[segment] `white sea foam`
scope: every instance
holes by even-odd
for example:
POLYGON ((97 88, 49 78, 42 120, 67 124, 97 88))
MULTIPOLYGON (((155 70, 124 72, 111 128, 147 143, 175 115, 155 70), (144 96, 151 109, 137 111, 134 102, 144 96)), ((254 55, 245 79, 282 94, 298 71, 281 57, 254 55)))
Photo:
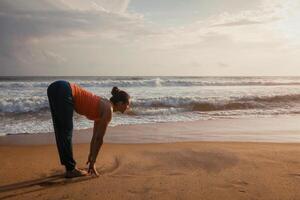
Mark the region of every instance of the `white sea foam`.
MULTIPOLYGON (((185 121, 201 119, 234 118, 240 118, 246 116, 266 116, 300 114, 300 77, 231 77, 227 78, 221 77, 186 77, 182 78, 178 77, 98 77, 78 78, 69 79, 70 82, 74 82, 91 91, 103 97, 109 98, 111 87, 116 86, 127 91, 132 96, 132 102, 131 109, 124 115, 115 114, 111 125, 126 124, 154 123, 158 122, 179 121, 185 121)), ((25 132, 29 133, 53 131, 46 92, 48 85, 54 80, 59 78, 51 78, 28 79, 24 80, 18 79, 0 80, 0 129, 3 134, 12 133, 20 133, 25 132)), ((86 118, 75 115, 75 129, 89 128, 93 125, 86 118)))
POLYGON ((47 97, 32 96, 30 97, 23 97, 5 98, 1 98, 0 101, 0 112, 7 113, 16 113, 33 112, 37 112, 41 111, 41 110, 49 107, 47 97))
MULTIPOLYGON (((217 99, 213 98, 209 99, 197 96, 193 97, 164 97, 141 99, 132 99, 132 107, 137 108, 134 113, 135 115, 151 113, 169 113, 189 111, 206 111, 227 110, 246 109, 263 108, 267 109, 276 106, 282 106, 281 103, 287 105, 293 103, 300 103, 300 94, 289 94, 291 95, 259 96, 237 97, 230 99, 226 98, 222 99, 222 98, 217 99), (168 110, 164 109, 161 108, 168 108, 168 110)), ((14 113, 37 112, 42 111, 50 107, 46 96, 31 96, 29 97, 22 97, 0 98, 0 112, 5 113, 14 113)))
MULTIPOLYGON (((111 87, 115 86, 124 87, 176 87, 181 86, 185 87, 190 86, 267 86, 290 85, 300 85, 300 79, 292 77, 288 78, 284 77, 255 77, 257 78, 249 77, 230 77, 226 78, 222 77, 214 77, 210 78, 206 77, 198 78, 174 77, 154 77, 149 78, 145 77, 143 78, 135 77, 137 78, 131 78, 103 78, 99 80, 89 80, 71 79, 72 81, 77 83, 85 87, 111 87)), ((32 88, 41 87, 46 87, 50 84, 52 80, 44 81, 11 81, 0 81, 0 88, 11 88, 34 87, 32 88)))

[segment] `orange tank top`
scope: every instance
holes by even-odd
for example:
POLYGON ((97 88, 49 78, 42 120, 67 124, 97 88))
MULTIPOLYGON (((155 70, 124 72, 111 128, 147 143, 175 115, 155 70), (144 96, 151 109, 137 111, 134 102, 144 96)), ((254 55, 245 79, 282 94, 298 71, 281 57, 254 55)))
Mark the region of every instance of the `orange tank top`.
POLYGON ((74 104, 74 108, 77 113, 85 116, 89 119, 92 120, 96 120, 100 119, 100 97, 82 88, 76 84, 70 83, 71 89, 72 89, 72 93, 74 104))

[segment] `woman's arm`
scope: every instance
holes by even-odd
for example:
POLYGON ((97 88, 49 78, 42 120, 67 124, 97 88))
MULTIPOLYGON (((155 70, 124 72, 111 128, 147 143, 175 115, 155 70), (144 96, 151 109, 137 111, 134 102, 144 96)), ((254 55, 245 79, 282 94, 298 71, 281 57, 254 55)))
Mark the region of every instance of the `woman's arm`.
POLYGON ((99 121, 95 121, 94 123, 93 136, 91 141, 90 152, 90 161, 95 162, 96 162, 96 160, 97 156, 102 144, 103 144, 103 140, 107 127, 108 123, 103 122, 99 121))
POLYGON ((110 113, 106 119, 102 119, 94 122, 93 135, 90 145, 90 151, 87 164, 91 164, 89 166, 89 170, 88 170, 90 174, 94 174, 98 176, 98 173, 96 169, 95 164, 99 151, 103 143, 103 139, 108 125, 111 119, 111 115, 110 113))
POLYGON ((89 168, 88 172, 91 174, 99 175, 96 169, 95 163, 98 155, 98 153, 103 143, 103 138, 105 134, 108 123, 106 122, 99 121, 95 121, 94 123, 93 136, 90 145, 90 151, 87 164, 89 164, 89 168))

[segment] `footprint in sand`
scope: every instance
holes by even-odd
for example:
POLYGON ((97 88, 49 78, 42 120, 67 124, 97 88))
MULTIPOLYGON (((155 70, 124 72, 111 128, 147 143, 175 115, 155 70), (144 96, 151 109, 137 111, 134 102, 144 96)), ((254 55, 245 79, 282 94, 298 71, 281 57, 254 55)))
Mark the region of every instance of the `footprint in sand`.
POLYGON ((296 178, 300 178, 300 173, 292 173, 288 175, 295 177, 296 178))
POLYGON ((238 163, 238 158, 234 154, 227 152, 201 152, 195 151, 188 149, 189 150, 179 151, 157 152, 143 152, 144 156, 154 160, 155 162, 159 163, 161 169, 175 170, 180 169, 180 170, 184 169, 188 169, 190 171, 195 171, 201 169, 206 171, 210 173, 216 173, 233 166, 238 163))
POLYGON ((115 155, 114 160, 112 164, 113 165, 108 168, 102 168, 104 169, 100 168, 99 170, 102 176, 103 175, 108 174, 112 174, 114 172, 119 168, 121 164, 121 160, 120 157, 116 156, 115 155))
POLYGON ((248 182, 241 180, 237 180, 239 181, 230 181, 227 183, 219 185, 216 186, 221 189, 227 189, 225 190, 232 189, 239 191, 237 192, 246 193, 247 191, 247 187, 249 184, 248 182))
POLYGON ((145 187, 137 189, 129 189, 128 192, 132 194, 139 195, 145 195, 151 192, 152 193, 161 193, 167 191, 160 188, 155 188, 148 186, 145 187))
POLYGON ((237 182, 233 182, 232 185, 234 187, 238 188, 238 191, 244 193, 246 193, 246 189, 248 189, 245 187, 249 185, 249 183, 245 181, 235 181, 237 182))

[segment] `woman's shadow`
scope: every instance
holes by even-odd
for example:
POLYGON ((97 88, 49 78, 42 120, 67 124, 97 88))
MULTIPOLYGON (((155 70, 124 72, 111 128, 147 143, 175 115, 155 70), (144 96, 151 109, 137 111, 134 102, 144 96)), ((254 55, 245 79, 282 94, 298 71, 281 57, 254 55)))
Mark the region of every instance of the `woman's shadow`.
POLYGON ((66 179, 64 175, 62 174, 55 174, 53 175, 44 177, 32 180, 20 182, 2 186, 0 186, 0 200, 6 199, 25 194, 43 190, 47 189, 47 188, 70 184, 86 181, 90 180, 91 179, 96 177, 92 176, 87 176, 69 179, 66 179), (6 196, 1 196, 4 195, 6 196))
MULTIPOLYGON (((56 171, 55 171, 53 175, 49 176, 44 176, 44 177, 32 180, 20 182, 12 184, 0 186, 0 200, 2 200, 13 197, 22 195, 47 189, 47 188, 51 188, 64 185, 87 181, 97 177, 95 176, 90 176, 92 175, 87 176, 69 179, 66 179, 64 175, 56 171)), ((101 175, 109 174, 112 173, 119 168, 120 164, 120 158, 115 156, 114 160, 113 165, 107 168, 106 169, 104 165, 99 168, 97 168, 101 175)))

